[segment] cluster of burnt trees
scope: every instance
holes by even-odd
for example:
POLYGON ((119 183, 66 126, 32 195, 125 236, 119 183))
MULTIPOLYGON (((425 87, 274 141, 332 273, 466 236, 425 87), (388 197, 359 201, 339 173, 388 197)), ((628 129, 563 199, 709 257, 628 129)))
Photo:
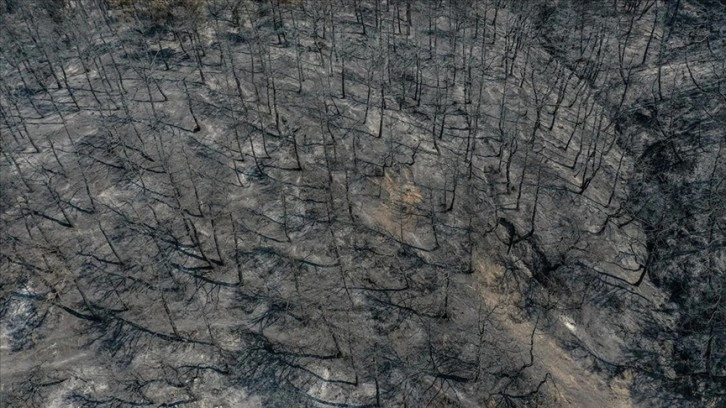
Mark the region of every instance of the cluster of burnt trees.
POLYGON ((561 9, 550 9, 545 19, 560 21, 570 18, 569 32, 543 22, 550 48, 577 71, 591 78, 596 87, 602 83, 596 98, 609 101, 616 128, 621 137, 619 143, 634 159, 634 175, 628 180, 629 194, 617 213, 618 223, 640 222, 646 235, 647 254, 638 283, 648 279, 665 294, 666 302, 660 311, 674 319, 666 326, 657 318, 647 323, 646 335, 664 343, 671 353, 665 370, 658 371, 660 356, 647 346, 634 346, 631 363, 688 400, 706 397, 723 401, 726 383, 725 336, 723 293, 726 289, 724 277, 724 175, 724 107, 723 74, 726 60, 723 56, 724 3, 708 1, 682 2, 636 1, 623 4, 630 11, 618 26, 617 53, 603 51, 602 46, 611 17, 608 13, 588 15, 585 4, 573 8, 571 15, 561 9), (582 48, 598 57, 583 59, 577 55, 582 48), (583 37, 594 42, 589 51, 581 45, 583 37), (594 33, 582 33, 586 26, 595 26, 594 33), (602 69, 591 71, 592 61, 602 69))
POLYGON ((562 313, 592 321, 584 310, 596 310, 614 340, 595 345, 582 334, 569 339, 585 356, 575 367, 615 378, 629 372, 632 398, 658 404, 719 403, 726 387, 726 342, 724 206, 726 169, 724 161, 723 4, 703 1, 523 2, 412 1, 78 0, 25 2, 6 0, 0 5, 0 131, 2 135, 2 227, 0 310, 3 320, 3 357, 18 368, 3 368, 4 400, 11 405, 43 404, 56 399, 78 405, 178 405, 203 401, 327 405, 552 405, 581 400, 550 367, 554 358, 536 342, 541 333, 556 333, 562 313))

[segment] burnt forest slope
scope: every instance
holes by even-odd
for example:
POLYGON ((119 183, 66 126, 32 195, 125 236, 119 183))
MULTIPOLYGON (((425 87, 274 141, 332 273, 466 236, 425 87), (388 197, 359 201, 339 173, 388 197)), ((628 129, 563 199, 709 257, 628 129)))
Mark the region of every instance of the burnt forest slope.
POLYGON ((726 402, 726 87, 726 4, 707 0, 572 1, 196 0, 1 0, 0 5, 0 406, 135 406, 387 406, 718 407, 726 402))

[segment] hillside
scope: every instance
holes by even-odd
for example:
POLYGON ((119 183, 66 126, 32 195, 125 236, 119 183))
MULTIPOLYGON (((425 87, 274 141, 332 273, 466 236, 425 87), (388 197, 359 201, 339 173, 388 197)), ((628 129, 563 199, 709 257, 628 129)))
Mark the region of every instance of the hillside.
POLYGON ((722 406, 726 401, 726 106, 726 3, 707 0, 521 1, 250 0, 3 0, 0 4, 0 221, 0 406, 196 406, 625 407, 722 406))

